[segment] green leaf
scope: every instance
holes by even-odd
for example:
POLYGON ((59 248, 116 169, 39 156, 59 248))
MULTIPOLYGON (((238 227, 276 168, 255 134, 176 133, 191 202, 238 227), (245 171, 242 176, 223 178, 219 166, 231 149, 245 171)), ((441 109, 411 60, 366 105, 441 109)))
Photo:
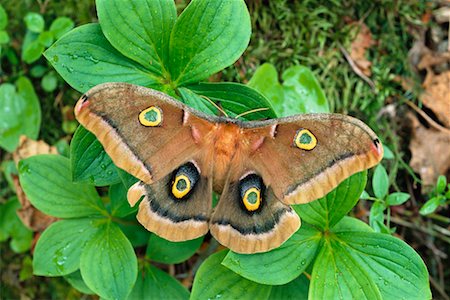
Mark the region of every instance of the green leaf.
POLYGON ((16 192, 16 188, 15 190, 13 175, 18 175, 18 171, 16 167, 15 162, 12 160, 5 160, 1 162, 0 167, 0 168, 4 174, 4 177, 8 183, 9 188, 15 192, 16 192))
POLYGON ((83 252, 86 244, 98 230, 95 220, 87 218, 78 219, 62 220, 52 224, 43 232, 36 245, 34 253, 33 266, 34 274, 45 276, 56 276, 67 275, 74 272, 79 269, 81 253, 83 252))
POLYGON ((16 82, 17 90, 12 84, 4 84, 0 85, 0 146, 10 152, 14 151, 18 144, 20 135, 26 135, 32 139, 36 139, 39 133, 41 118, 41 112, 37 96, 29 79, 25 77, 20 77, 16 82))
POLYGON ((56 147, 58 154, 59 154, 65 157, 69 158, 70 154, 70 147, 67 141, 63 138, 62 138, 56 142, 53 146, 56 147))
POLYGON ((221 264, 238 274, 248 279, 262 284, 275 285, 285 284, 291 281, 300 275, 309 265, 315 257, 322 235, 319 231, 304 223, 299 230, 294 235, 278 248, 268 252, 249 255, 239 254, 230 251, 221 264))
POLYGON ((266 299, 269 295, 271 290, 271 286, 258 284, 242 277, 232 271, 221 265, 222 262, 227 253, 227 250, 223 250, 208 257, 199 268, 194 279, 191 295, 191 299, 216 299, 220 298, 225 299, 266 299))
POLYGON ((180 263, 186 260, 194 254, 198 250, 201 245, 203 241, 203 237, 195 239, 182 242, 172 242, 167 240, 160 237, 155 234, 152 234, 149 239, 147 248, 146 255, 151 260, 157 262, 168 264, 173 264, 180 263))
POLYGON ((155 77, 137 63, 126 58, 115 49, 111 45, 104 36, 98 24, 88 24, 76 28, 66 34, 45 51, 44 55, 62 77, 75 89, 81 92, 85 92, 92 87, 98 84, 108 82, 126 82, 144 86, 153 86, 157 84, 155 77))
POLYGON ((127 190, 139 180, 130 174, 123 170, 119 168, 117 170, 122 183, 126 189, 127 190))
POLYGON ((139 274, 135 285, 130 295, 128 296, 128 300, 155 299, 189 299, 189 291, 179 283, 176 279, 164 272, 153 266, 147 266, 142 274, 139 274))
POLYGON ((7 32, 2 30, 0 30, 0 45, 7 44, 10 42, 10 38, 7 32))
POLYGON ((47 74, 42 78, 41 85, 45 92, 50 92, 54 91, 57 87, 57 78, 55 73, 54 72, 50 72, 47 74))
POLYGON ((383 158, 384 159, 389 159, 387 160, 394 159, 395 157, 393 153, 388 146, 387 146, 383 144, 384 153, 383 158))
POLYGON ((136 215, 134 214, 125 218, 125 221, 127 221, 127 224, 123 224, 117 223, 122 231, 135 249, 137 247, 142 247, 147 245, 151 233, 147 230, 140 224, 136 220, 136 215))
POLYGON ((285 100, 284 95, 284 91, 282 86, 278 80, 278 73, 274 65, 269 63, 264 63, 256 69, 255 73, 249 81, 247 85, 252 88, 253 88, 262 94, 272 103, 275 110, 278 116, 287 116, 283 110, 283 103, 285 100))
POLYGON ((345 216, 332 228, 331 229, 332 232, 340 232, 344 231, 346 232, 350 231, 369 232, 374 232, 374 231, 369 225, 358 219, 353 217, 347 216, 345 216))
POLYGON ((14 85, 7 83, 0 85, 0 146, 5 149, 9 152, 13 152, 18 145, 19 137, 21 133, 21 125, 20 118, 23 112, 24 108, 24 99, 18 95, 14 86, 14 85))
POLYGON ((68 32, 74 27, 74 23, 70 18, 66 17, 57 17, 52 23, 49 30, 53 35, 55 39, 58 39, 68 32))
POLYGON ((248 85, 255 88, 270 100, 273 104, 275 110, 279 116, 287 116, 302 113, 313 113, 330 112, 329 106, 324 93, 311 70, 303 66, 294 66, 287 69, 282 76, 284 81, 281 85, 278 80, 278 74, 274 66, 269 63, 265 63, 258 68, 248 85))
POLYGON ((384 211, 386 208, 382 202, 380 201, 375 201, 372 206, 370 210, 369 221, 370 226, 377 232, 381 232, 382 230, 382 226, 384 223, 384 211))
POLYGON ((24 225, 20 219, 17 219, 17 221, 13 223, 13 229, 11 233, 11 238, 10 244, 11 250, 12 250, 16 253, 23 253, 27 251, 31 248, 33 241, 33 232, 24 225))
POLYGON ((100 23, 104 34, 112 45, 125 56, 137 62, 154 74, 159 77, 168 77, 166 69, 168 61, 170 35, 176 19, 177 15, 175 4, 173 0, 149 0, 129 2, 118 0, 102 0, 96 2, 97 10, 100 23))
POLYGON ((33 32, 39 33, 43 31, 44 29, 45 23, 44 25, 44 20, 41 14, 29 12, 24 18, 24 19, 27 29, 33 32))
POLYGON ((274 286, 272 287, 270 295, 268 299, 271 300, 308 300, 308 294, 310 281, 305 275, 301 275, 289 283, 284 285, 274 286))
POLYGON ((373 190, 375 195, 378 199, 382 199, 387 195, 389 186, 389 178, 387 174, 386 170, 380 163, 375 169, 375 171, 372 180, 373 190))
POLYGON ((92 184, 98 186, 105 186, 121 182, 116 168, 111 159, 104 150, 103 147, 93 134, 80 125, 74 135, 70 147, 72 178, 74 182, 80 182, 92 184))
POLYGON ((39 78, 43 76, 48 71, 48 67, 47 66, 39 65, 35 65, 30 69, 30 73, 31 77, 35 78, 39 78))
POLYGON ((1 30, 5 29, 8 23, 8 17, 6 12, 2 5, 0 5, 0 30, 1 30))
POLYGON ((304 66, 293 66, 284 71, 282 76, 284 93, 283 110, 283 115, 289 115, 301 113, 320 113, 324 112, 326 113, 330 112, 327 100, 323 91, 321 88, 319 83, 310 69, 304 66))
POLYGON ((111 215, 117 217, 122 218, 134 213, 138 210, 138 206, 131 207, 127 200, 127 194, 128 188, 127 190, 121 181, 119 183, 111 185, 109 188, 109 196, 111 203, 110 207, 111 209, 111 215))
POLYGON ((35 40, 23 47, 22 59, 27 63, 30 64, 38 60, 41 56, 45 48, 44 47, 38 40, 35 40))
POLYGON ((361 232, 343 232, 335 235, 340 247, 344 248, 350 257, 358 264, 360 269, 369 270, 368 275, 373 281, 377 285, 383 299, 431 299, 431 294, 426 266, 418 254, 408 245, 400 239, 384 234, 361 232))
POLYGON ((203 97, 202 97, 191 90, 187 88, 182 87, 178 89, 178 91, 181 96, 181 101, 190 107, 200 111, 204 113, 212 115, 216 115, 220 114, 219 110, 209 101, 203 97))
POLYGON ((363 171, 355 174, 345 180, 336 188, 324 197, 310 203, 298 205, 294 205, 293 207, 300 216, 302 220, 308 223, 324 230, 327 230, 332 227, 342 219, 356 204, 366 184, 367 178, 367 171, 363 171))
MULTIPOLYGON (((381 294, 376 284, 368 274, 371 270, 354 259, 349 252, 347 247, 334 239, 327 238, 319 254, 316 259, 311 276, 311 282, 309 292, 309 299, 382 299, 381 294)), ((356 235, 356 232, 351 233, 356 235)))
POLYGON ((137 272, 137 259, 132 246, 128 240, 118 227, 113 223, 109 222, 102 226, 86 245, 81 257, 80 265, 80 269, 82 277, 88 287, 102 298, 111 299, 125 299, 131 291, 136 280, 137 272))
POLYGON ((14 49, 10 47, 7 47, 4 52, 5 57, 9 63, 13 66, 18 66, 19 64, 19 60, 17 55, 14 49))
POLYGON ((22 261, 21 269, 19 275, 19 279, 20 281, 24 281, 29 279, 33 277, 32 260, 31 256, 27 255, 26 255, 22 261))
MULTIPOLYGON (((199 83, 201 84, 191 85, 187 87, 198 95, 201 95, 207 97, 212 101, 219 102, 224 110, 228 113, 230 117, 234 117, 239 114, 247 112, 257 108, 268 108, 267 110, 255 112, 244 116, 243 118, 247 120, 255 120, 273 118, 277 117, 268 100, 261 94, 255 90, 244 85, 236 83, 199 83)), ((209 102, 205 99, 201 99, 206 102, 209 102)), ((218 110, 214 109, 215 113, 218 110)))
POLYGON ((91 290, 89 289, 83 280, 81 276, 81 274, 79 270, 76 271, 76 272, 69 274, 65 276, 64 277, 65 280, 70 283, 71 286, 82 293, 91 295, 92 294, 96 294, 91 290))
POLYGON ((170 38, 169 68, 171 76, 177 87, 202 80, 232 64, 240 57, 248 45, 251 33, 250 17, 244 1, 240 0, 233 1, 223 0, 209 1, 193 0, 177 19, 170 38))
POLYGON ((440 199, 442 198, 437 196, 430 199, 420 208, 419 213, 422 215, 427 215, 432 213, 438 208, 441 203, 440 199))
POLYGON ((36 155, 28 158, 19 162, 19 175, 22 188, 32 204, 41 211, 49 215, 61 218, 75 218, 87 216, 105 214, 104 209, 100 199, 94 187, 89 185, 72 183, 71 179, 69 159, 58 155, 36 155))
POLYGON ((16 83, 18 93, 25 101, 25 107, 22 116, 26 117, 23 121, 24 134, 32 139, 36 139, 39 133, 41 121, 41 110, 38 97, 35 92, 32 82, 26 77, 19 77, 16 83))
POLYGON ((32 244, 33 234, 28 228, 24 226, 22 222, 17 215, 17 211, 20 207, 20 203, 18 202, 17 197, 13 197, 5 203, 0 204, 0 242, 6 241, 7 239, 11 237, 10 246, 13 251, 17 253, 22 253, 29 250, 32 244))
POLYGON ((370 196, 364 189, 360 196, 360 199, 366 200, 370 200, 371 197, 370 196))
POLYGON ((447 180, 445 176, 444 175, 440 175, 437 180, 436 187, 436 192, 440 194, 444 192, 447 184, 447 180))
POLYGON ((411 196, 407 193, 399 192, 394 192, 396 193, 389 194, 386 199, 386 203, 389 207, 390 206, 400 205, 407 201, 410 197, 411 196))
POLYGON ((38 41, 41 45, 45 47, 49 47, 53 42, 53 34, 49 31, 44 31, 40 33, 38 37, 38 41))
POLYGON ((12 231, 13 225, 16 220, 14 216, 15 214, 16 216, 16 211, 20 206, 19 202, 18 201, 16 196, 8 201, 0 204, 0 242, 3 242, 7 240, 10 236, 12 231))

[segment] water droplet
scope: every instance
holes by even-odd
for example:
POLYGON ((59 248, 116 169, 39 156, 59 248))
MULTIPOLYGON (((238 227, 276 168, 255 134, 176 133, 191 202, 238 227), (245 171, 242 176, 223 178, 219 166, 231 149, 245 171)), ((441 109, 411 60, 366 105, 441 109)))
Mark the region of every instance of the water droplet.
POLYGON ((301 265, 305 265, 306 264, 306 260, 302 260, 301 263, 301 265))
POLYGON ((87 60, 88 60, 96 64, 100 61, 99 60, 95 58, 86 51, 85 54, 84 58, 87 60))
POLYGON ((54 55, 52 59, 53 59, 53 63, 54 61, 55 63, 59 61, 59 57, 56 55, 54 55))
POLYGON ((100 164, 101 169, 105 170, 106 169, 106 165, 102 163, 101 166, 100 164))

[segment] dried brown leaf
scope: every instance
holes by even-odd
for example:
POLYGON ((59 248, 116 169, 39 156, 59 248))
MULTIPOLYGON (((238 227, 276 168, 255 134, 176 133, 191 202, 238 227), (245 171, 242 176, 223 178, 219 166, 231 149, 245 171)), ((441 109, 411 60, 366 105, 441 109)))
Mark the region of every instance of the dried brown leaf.
POLYGON ((372 39, 372 35, 368 27, 363 23, 357 23, 359 27, 358 33, 356 37, 353 41, 349 53, 351 58, 363 73, 367 76, 371 76, 371 63, 366 57, 366 53, 367 49, 368 49, 376 44, 374 40, 372 39))
MULTIPOLYGON (((17 214, 24 224, 32 230, 35 231, 42 231, 52 223, 56 221, 56 218, 46 215, 35 208, 30 202, 20 184, 19 179, 16 175, 13 179, 19 201, 22 207, 17 212, 17 214)), ((13 158, 16 164, 17 165, 20 160, 34 155, 43 154, 57 154, 56 148, 47 144, 43 141, 34 141, 25 136, 21 136, 18 147, 13 154, 13 158)))
POLYGON ((445 127, 450 128, 450 71, 447 71, 441 74, 427 77, 423 84, 423 88, 425 89, 420 98, 424 105, 433 111, 445 127))
POLYGON ((422 57, 421 57, 420 61, 416 67, 420 70, 427 69, 436 65, 439 65, 447 62, 450 61, 450 52, 439 53, 435 53, 430 51, 426 51, 428 52, 424 52, 422 57))
POLYGON ((423 192, 428 192, 435 183, 439 175, 444 174, 448 174, 450 170, 450 134, 431 128, 427 128, 421 124, 415 115, 411 114, 407 117, 410 119, 413 128, 412 138, 409 146, 412 156, 410 163, 410 165, 415 172, 419 173, 423 183, 423 192))

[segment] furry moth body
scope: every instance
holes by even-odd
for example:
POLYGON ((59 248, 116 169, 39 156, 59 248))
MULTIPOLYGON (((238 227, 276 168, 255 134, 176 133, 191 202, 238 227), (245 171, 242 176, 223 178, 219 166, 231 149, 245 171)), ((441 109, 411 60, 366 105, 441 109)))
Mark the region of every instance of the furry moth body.
POLYGON ((310 202, 325 195, 350 175, 376 165, 382 159, 383 151, 379 138, 364 123, 351 117, 335 114, 308 114, 269 120, 245 122, 230 118, 211 116, 192 109, 158 91, 125 83, 105 83, 93 88, 80 98, 75 108, 76 117, 81 124, 95 134, 116 165, 141 180, 128 190, 128 202, 133 206, 141 199, 137 218, 145 228, 171 241, 182 241, 196 238, 210 232, 222 244, 239 253, 251 253, 264 252, 278 247, 300 227, 300 219, 289 205, 310 202), (218 204, 212 209, 212 196, 213 190, 221 194, 218 204))

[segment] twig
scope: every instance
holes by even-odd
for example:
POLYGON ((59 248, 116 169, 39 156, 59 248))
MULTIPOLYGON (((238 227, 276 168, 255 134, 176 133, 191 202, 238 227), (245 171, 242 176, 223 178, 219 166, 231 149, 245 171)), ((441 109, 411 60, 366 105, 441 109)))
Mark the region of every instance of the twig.
POLYGON ((341 51, 350 65, 353 71, 367 83, 368 83, 374 92, 376 92, 375 86, 374 82, 363 73, 359 67, 358 67, 349 54, 345 49, 339 42, 338 45, 341 51))
POLYGON ((449 244, 450 244, 450 238, 440 233, 429 229, 425 229, 413 223, 408 222, 401 219, 397 217, 393 216, 391 216, 391 222, 404 226, 409 228, 416 229, 427 234, 434 236, 440 239, 449 244))
POLYGON ((412 108, 426 120, 429 124, 431 126, 440 131, 450 134, 450 129, 448 129, 442 126, 429 117, 425 112, 418 107, 414 103, 409 100, 405 100, 405 103, 412 108))

